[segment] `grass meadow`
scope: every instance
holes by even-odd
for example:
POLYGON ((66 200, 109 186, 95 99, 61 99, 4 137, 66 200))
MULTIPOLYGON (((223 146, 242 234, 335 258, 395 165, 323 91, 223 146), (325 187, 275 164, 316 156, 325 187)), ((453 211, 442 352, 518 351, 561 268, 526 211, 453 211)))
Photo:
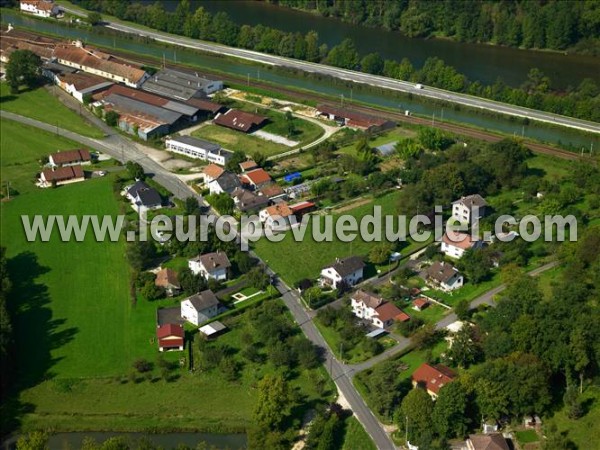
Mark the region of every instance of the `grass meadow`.
POLYGON ((102 137, 103 133, 78 114, 74 112, 63 104, 42 86, 32 90, 21 90, 19 94, 14 95, 10 93, 8 85, 3 82, 0 85, 0 109, 31 118, 75 132, 85 136, 97 138, 102 137))

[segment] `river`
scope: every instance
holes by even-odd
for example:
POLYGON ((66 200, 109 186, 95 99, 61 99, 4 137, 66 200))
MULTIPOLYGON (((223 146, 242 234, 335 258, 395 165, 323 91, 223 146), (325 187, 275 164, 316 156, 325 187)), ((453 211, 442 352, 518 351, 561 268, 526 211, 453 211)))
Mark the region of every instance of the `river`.
POLYGON ((591 144, 595 150, 600 149, 600 136, 589 137, 575 130, 564 128, 554 128, 533 122, 525 126, 521 125, 519 121, 495 117, 464 109, 444 108, 426 103, 421 103, 418 97, 398 99, 394 96, 348 88, 331 82, 296 76, 256 65, 243 61, 202 54, 190 49, 166 47, 157 43, 144 43, 98 32, 91 29, 69 27, 57 22, 42 21, 27 17, 17 13, 7 11, 2 13, 2 21, 6 23, 10 22, 15 26, 62 36, 66 39, 80 39, 87 43, 116 48, 136 54, 160 58, 164 56, 167 62, 174 61, 212 70, 237 75, 244 78, 250 76, 250 84, 257 79, 278 85, 295 87, 333 96, 342 101, 342 96, 346 99, 352 99, 377 106, 382 106, 402 111, 409 110, 415 114, 431 117, 433 121, 442 119, 473 125, 479 128, 532 138, 544 142, 555 144, 561 144, 589 151, 591 144))
MULTIPOLYGON (((290 32, 300 32, 305 33, 311 30, 317 31, 321 41, 330 47, 339 43, 345 38, 350 38, 355 42, 357 49, 361 55, 377 51, 385 58, 400 60, 406 56, 416 67, 421 67, 428 57, 439 57, 472 80, 478 80, 485 84, 492 84, 499 78, 509 85, 518 86, 524 82, 531 67, 537 67, 550 77, 555 87, 577 86, 584 78, 591 78, 599 81, 600 61, 598 57, 553 52, 525 50, 489 45, 461 43, 444 39, 427 39, 409 38, 399 32, 353 25, 334 18, 329 18, 273 5, 263 1, 247 0, 192 0, 192 8, 202 6, 211 13, 224 11, 238 24, 256 25, 261 24, 290 32)), ((166 9, 172 10, 177 6, 175 1, 163 0, 166 9)))

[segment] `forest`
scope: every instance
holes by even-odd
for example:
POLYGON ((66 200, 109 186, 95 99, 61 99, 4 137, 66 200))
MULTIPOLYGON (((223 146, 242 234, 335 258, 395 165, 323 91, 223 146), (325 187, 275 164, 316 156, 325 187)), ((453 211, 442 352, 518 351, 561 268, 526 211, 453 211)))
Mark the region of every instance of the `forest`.
MULTIPOLYGON (((332 48, 320 42, 318 33, 311 31, 305 34, 287 32, 261 25, 253 26, 245 25, 239 26, 231 20, 225 12, 211 14, 201 7, 193 10, 188 0, 181 1, 173 12, 166 11, 162 3, 144 4, 138 2, 128 3, 115 0, 77 0, 78 5, 90 10, 111 15, 159 30, 188 37, 307 61, 324 63, 334 66, 427 85, 554 113, 594 121, 600 121, 600 88, 595 80, 587 79, 563 92, 553 89, 552 80, 538 69, 532 68, 525 83, 516 87, 507 85, 500 78, 493 85, 483 85, 478 81, 469 79, 437 57, 428 58, 421 68, 416 68, 406 57, 400 61, 385 60, 376 52, 363 56, 359 54, 352 39, 346 39, 332 48)), ((431 2, 432 6, 445 2, 431 2)))
POLYGON ((436 36, 450 38, 463 42, 490 43, 514 47, 561 50, 572 48, 582 50, 594 48, 598 51, 600 31, 600 3, 596 1, 575 2, 561 1, 519 0, 465 2, 458 0, 430 1, 426 0, 265 0, 271 3, 292 8, 315 12, 324 16, 331 16, 353 24, 384 28, 390 30, 398 30, 410 37, 427 37, 436 36))

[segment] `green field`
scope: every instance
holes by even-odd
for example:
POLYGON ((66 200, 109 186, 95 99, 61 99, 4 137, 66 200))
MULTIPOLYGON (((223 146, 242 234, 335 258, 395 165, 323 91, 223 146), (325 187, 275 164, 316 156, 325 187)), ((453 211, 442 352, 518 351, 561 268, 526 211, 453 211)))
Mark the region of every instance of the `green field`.
POLYGON ((369 435, 366 432, 358 420, 353 416, 347 419, 346 418, 344 441, 341 450, 376 450, 376 447, 369 435))
POLYGON ((27 126, 4 118, 0 123, 1 171, 0 179, 4 194, 7 180, 11 188, 19 194, 41 190, 34 185, 36 174, 42 170, 40 159, 59 150, 65 150, 77 148, 82 148, 77 143, 50 133, 27 126))
POLYGON ((103 136, 102 132, 88 122, 81 116, 64 105, 44 88, 42 87, 32 90, 21 90, 19 94, 14 95, 10 94, 8 85, 3 82, 0 85, 0 109, 38 120, 62 128, 90 137, 98 138, 103 136))
MULTIPOLYGON (((255 243, 255 251, 263 260, 268 262, 269 266, 289 283, 295 283, 304 278, 314 279, 319 276, 320 270, 325 266, 334 262, 337 258, 341 258, 353 255, 361 255, 366 256, 375 243, 365 241, 359 238, 355 239, 352 243, 340 241, 336 238, 331 242, 316 242, 312 237, 312 226, 310 223, 303 240, 299 242, 295 241, 292 233, 288 231, 282 242, 271 242, 264 237, 255 243)), ((373 205, 380 205, 382 216, 395 214, 398 196, 396 192, 391 192, 364 204, 338 214, 334 214, 334 220, 342 214, 350 214, 359 220, 364 216, 373 214, 373 205)), ((399 251, 406 254, 418 246, 411 242, 409 244, 400 243, 401 247, 399 251)), ((324 227, 323 217, 321 217, 321 227, 324 227)), ((385 223, 382 219, 383 225, 385 230, 385 223)))
POLYGON ((204 139, 221 144, 223 147, 234 151, 239 150, 244 152, 248 155, 253 155, 256 151, 268 156, 275 155, 290 150, 290 148, 283 145, 271 142, 246 134, 242 132, 233 130, 217 125, 208 124, 202 127, 192 133, 192 136, 204 139))
POLYGON ((585 415, 577 420, 569 419, 564 408, 555 413, 550 419, 545 419, 545 429, 548 429, 553 424, 557 426, 558 432, 565 433, 568 439, 575 443, 575 448, 589 450, 600 450, 600 428, 598 425, 600 422, 600 388, 597 386, 590 386, 585 389, 581 397, 584 407, 585 415))

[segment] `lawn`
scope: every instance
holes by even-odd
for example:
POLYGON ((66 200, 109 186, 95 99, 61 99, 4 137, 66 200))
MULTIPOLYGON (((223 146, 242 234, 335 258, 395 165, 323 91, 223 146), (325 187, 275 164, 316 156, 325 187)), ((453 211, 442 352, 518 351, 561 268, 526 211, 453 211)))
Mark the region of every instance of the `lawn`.
MULTIPOLYGON (((287 282, 292 284, 304 278, 313 279, 317 277, 324 266, 335 262, 336 258, 341 258, 353 255, 359 255, 366 256, 375 243, 365 241, 359 237, 352 242, 345 242, 338 240, 335 236, 331 242, 316 242, 312 236, 312 226, 310 224, 302 241, 296 241, 292 232, 288 232, 282 242, 272 242, 264 237, 255 243, 255 251, 263 260, 268 261, 269 266, 287 282)), ((398 194, 394 191, 355 208, 333 215, 333 224, 341 214, 350 214, 359 220, 366 215, 373 215, 373 205, 381 205, 382 229, 385 230, 384 215, 395 215, 398 194)), ((401 247, 399 251, 406 254, 419 246, 409 241, 409 243, 400 243, 401 247)), ((321 228, 324 228, 324 220, 321 216, 321 228)), ((317 216, 310 216, 312 221, 317 216)))
POLYGON ((430 324, 434 324, 443 318, 447 314, 451 311, 439 305, 432 303, 422 311, 418 311, 412 308, 412 305, 404 308, 407 313, 411 316, 420 318, 426 323, 430 324))
POLYGON ((531 443, 538 442, 540 439, 539 435, 537 434, 535 430, 525 430, 523 431, 516 431, 515 433, 519 444, 523 445, 531 443))
POLYGON ((585 415, 577 420, 569 419, 567 416, 564 408, 555 413, 551 418, 545 420, 545 427, 546 431, 553 423, 557 426, 558 432, 565 432, 568 439, 575 443, 575 448, 589 450, 600 450, 600 428, 598 425, 600 422, 600 388, 596 386, 591 386, 585 389, 581 397, 584 407, 585 415))
POLYGON ((232 130, 218 125, 208 124, 196 130, 191 134, 195 137, 204 139, 221 144, 223 147, 233 151, 238 150, 242 151, 248 155, 252 155, 256 152, 260 152, 266 156, 276 155, 290 150, 290 148, 283 145, 267 141, 244 133, 240 131, 232 130))
MULTIPOLYGON (((416 132, 412 130, 399 126, 390 131, 379 134, 371 138, 368 142, 370 147, 374 148, 386 144, 408 138, 416 137, 416 132)), ((348 145, 341 147, 338 151, 338 153, 343 153, 355 155, 355 151, 357 142, 356 141, 348 145)))
MULTIPOLYGON (((256 400, 256 384, 265 374, 275 370, 270 363, 250 363, 240 355, 242 333, 246 332, 244 314, 222 319, 229 330, 218 338, 213 345, 225 346, 231 350, 233 358, 242 364, 242 369, 234 382, 226 381, 218 369, 188 371, 186 367, 172 370, 175 380, 167 381, 162 378, 158 369, 154 369, 151 380, 132 381, 125 377, 56 380, 46 381, 22 394, 22 401, 35 404, 35 413, 24 416, 23 427, 25 431, 35 429, 91 430, 108 429, 112 431, 141 430, 165 431, 174 430, 200 430, 210 432, 243 432, 250 424, 256 400)), ((292 412, 295 418, 301 417, 306 408, 325 401, 335 393, 331 382, 327 380, 325 394, 317 393, 314 380, 319 378, 328 379, 323 366, 310 370, 295 369, 288 379, 291 387, 303 404, 292 412)), ((188 356, 187 352, 166 354, 171 359, 188 356)), ((192 345, 195 362, 199 357, 196 342, 192 345)), ((153 345, 154 354, 150 361, 156 361, 158 354, 153 345)))
POLYGON ((0 179, 4 195, 7 181, 9 181, 11 189, 20 194, 41 190, 34 185, 36 174, 42 170, 40 163, 41 158, 59 150, 65 150, 77 148, 81 148, 81 145, 62 137, 3 118, 0 122, 1 174, 0 179))
POLYGON ((19 94, 14 95, 10 94, 8 85, 3 82, 0 85, 0 109, 31 118, 90 137, 98 138, 103 136, 103 133, 94 126, 88 122, 81 116, 73 111, 63 104, 43 87, 32 90, 21 90, 19 94))
POLYGON ((358 420, 353 416, 345 419, 345 429, 343 445, 342 444, 341 450, 376 450, 376 447, 369 435, 366 432, 358 420))
MULTIPOLYGON (((328 327, 319 322, 319 320, 315 320, 314 322, 323 337, 338 359, 342 360, 344 363, 353 364, 365 361, 375 356, 373 353, 365 351, 360 343, 355 346, 344 345, 344 341, 340 335, 340 333, 332 327, 328 327)), ((384 342, 383 340, 379 341, 383 344, 388 343, 387 348, 384 344, 384 350, 394 345, 395 341, 390 345, 389 341, 384 342)), ((364 336, 363 340, 370 339, 365 337, 364 336)))

